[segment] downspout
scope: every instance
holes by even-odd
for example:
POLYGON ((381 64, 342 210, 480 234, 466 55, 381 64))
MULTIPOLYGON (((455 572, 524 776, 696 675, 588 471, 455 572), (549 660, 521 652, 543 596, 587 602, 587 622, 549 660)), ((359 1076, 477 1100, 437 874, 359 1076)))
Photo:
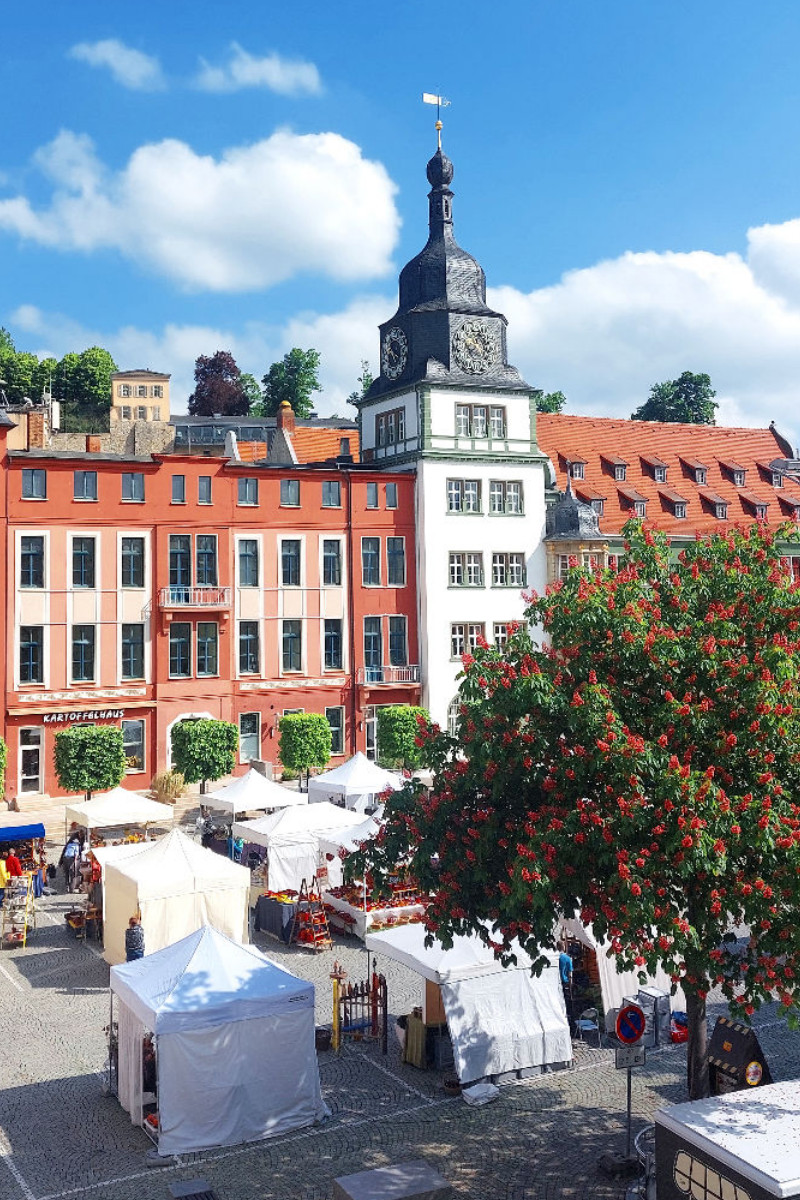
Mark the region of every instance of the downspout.
POLYGON ((352 471, 345 470, 347 485, 347 569, 349 637, 348 641, 350 685, 350 724, 349 751, 351 758, 356 752, 357 716, 357 673, 355 653, 355 624, 353 534, 352 497, 352 471))

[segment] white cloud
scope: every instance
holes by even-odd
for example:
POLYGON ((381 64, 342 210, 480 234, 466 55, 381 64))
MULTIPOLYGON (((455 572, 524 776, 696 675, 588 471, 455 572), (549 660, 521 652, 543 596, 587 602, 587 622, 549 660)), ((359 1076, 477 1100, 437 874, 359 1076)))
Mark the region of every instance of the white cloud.
POLYGON ((34 163, 54 185, 49 206, 37 210, 24 195, 0 201, 0 228, 60 251, 88 252, 110 248, 189 289, 227 292, 263 289, 301 272, 317 272, 346 282, 377 277, 388 272, 400 222, 394 200, 396 188, 382 164, 364 159, 358 146, 335 133, 297 135, 284 130, 252 145, 229 148, 218 158, 198 154, 184 142, 171 139, 137 148, 122 171, 112 172, 99 160, 89 136, 64 131, 36 153, 34 163))
POLYGON ((231 44, 229 62, 223 66, 214 66, 200 58, 201 67, 194 82, 197 88, 205 91, 222 93, 238 91, 247 88, 264 88, 286 96, 317 95, 323 90, 317 67, 312 63, 301 60, 284 58, 274 52, 262 57, 253 56, 235 42, 231 44))
POLYGON ((79 43, 72 47, 69 53, 71 57, 95 67, 107 68, 118 83, 132 90, 149 91, 162 90, 166 85, 160 64, 158 59, 126 45, 117 39, 106 39, 91 43, 79 43))

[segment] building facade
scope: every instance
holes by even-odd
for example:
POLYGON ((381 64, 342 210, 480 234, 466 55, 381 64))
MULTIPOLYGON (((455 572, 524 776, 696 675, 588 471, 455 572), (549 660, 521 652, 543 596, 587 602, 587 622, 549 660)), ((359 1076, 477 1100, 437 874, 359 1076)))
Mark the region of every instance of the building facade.
POLYGON ((111 397, 110 420, 132 420, 158 422, 168 422, 170 418, 170 375, 145 369, 116 372, 111 376, 111 397))

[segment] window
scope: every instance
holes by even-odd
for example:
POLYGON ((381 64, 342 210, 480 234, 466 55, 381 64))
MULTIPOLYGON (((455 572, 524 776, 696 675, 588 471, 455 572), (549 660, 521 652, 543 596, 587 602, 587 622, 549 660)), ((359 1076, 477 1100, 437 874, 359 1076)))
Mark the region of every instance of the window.
POLYGON ((484 582, 483 569, 483 557, 481 553, 472 552, 468 553, 457 552, 449 554, 449 578, 450 586, 457 587, 463 586, 476 587, 482 587, 484 582))
POLYGON ((634 504, 635 515, 642 518, 646 517, 647 501, 637 500, 634 504))
POLYGON ((146 398, 147 394, 147 389, 146 385, 137 385, 135 393, 137 397, 146 398))
POLYGON ((258 674, 260 667, 259 627, 257 621, 247 620, 239 622, 239 674, 258 674))
POLYGON ((455 414, 456 436, 460 437, 485 438, 489 436, 495 439, 504 439, 506 435, 506 429, 505 408, 498 406, 490 406, 487 411, 486 405, 473 405, 457 404, 455 414))
POLYGON ((25 588, 44 588, 44 537, 39 535, 22 536, 20 551, 20 587, 25 588))
POLYGON ((470 410, 470 406, 466 405, 456 405, 455 415, 456 419, 456 436, 461 437, 469 437, 471 429, 470 410))
POLYGON ((169 631, 169 672, 171 678, 185 678, 191 676, 191 624, 184 622, 178 622, 170 624, 169 631))
POLYGON ((161 421, 161 410, 159 406, 154 406, 152 409, 152 420, 156 422, 161 421))
POLYGON ((299 539, 284 539, 281 544, 281 569, 283 586, 299 587, 301 580, 301 543, 299 539))
POLYGON ((518 481, 507 482, 494 480, 490 482, 489 488, 490 502, 490 513, 497 514, 521 515, 523 511, 523 492, 522 483, 518 481))
POLYGON ((718 519, 727 519, 727 503, 717 503, 715 506, 715 517, 718 519))
POLYGON ((460 659, 467 650, 474 651, 477 647, 479 639, 484 639, 484 627, 482 623, 460 624, 451 624, 451 658, 460 659))
POLYGON ((98 494, 97 485, 97 471, 74 471, 73 476, 73 495, 75 500, 84 501, 97 501, 98 494))
POLYGON ((339 540, 325 539, 323 543, 323 584, 327 586, 341 586, 341 548, 339 540))
POLYGON ((43 662, 44 634, 44 626, 20 626, 20 649, 19 676, 21 684, 35 684, 44 682, 43 662))
POLYGON ((95 672, 95 627, 91 625, 75 625, 72 630, 72 682, 88 682, 94 680, 95 672))
POLYGON ((405 408, 400 408, 376 415, 375 440, 378 447, 384 447, 405 441, 405 408))
POLYGON ((756 519, 761 520, 766 520, 767 514, 767 504, 755 504, 755 513, 756 519))
POLYGON ((408 666, 407 636, 407 620, 405 615, 391 615, 389 619, 389 664, 393 666, 408 666))
POLYGON ((733 470, 733 481, 735 486, 740 487, 744 487, 745 485, 746 472, 743 470, 733 470))
POLYGON ((289 672, 299 672, 302 668, 302 646, 301 621, 296 620, 284 620, 282 624, 282 662, 283 670, 289 672))
POLYGON ((282 479, 280 482, 280 502, 281 506, 299 507, 300 503, 300 481, 296 479, 282 479))
POLYGON ((379 505, 378 488, 377 482, 368 482, 366 486, 367 494, 366 507, 369 509, 377 509, 379 505))
POLYGON ((573 462, 569 464, 569 473, 572 479, 577 480, 584 480, 585 476, 585 462, 573 462))
POLYGON ((341 485, 339 481, 323 481, 322 486, 322 507, 341 507, 341 485))
POLYGON ((477 405, 472 406, 471 434, 475 438, 485 438, 487 435, 487 411, 485 406, 477 405))
POLYGON ((136 420, 147 420, 147 406, 137 406, 136 411, 136 420))
POLYGON ((122 474, 122 500, 133 502, 144 502, 145 498, 145 481, 143 473, 135 472, 127 472, 122 474))
POLYGON ((398 489, 397 484, 393 482, 386 483, 386 509, 397 509, 398 505, 398 489))
POLYGON ((260 759, 260 731, 261 717, 259 712, 253 713, 240 713, 239 718, 239 762, 246 763, 260 759))
POLYGON ((701 485, 705 485, 707 481, 707 472, 706 468, 695 468, 695 482, 701 485))
POLYGON ((131 420, 131 406, 127 405, 122 405, 120 411, 122 420, 131 420))
POLYGON ((91 537, 74 537, 72 543, 72 582, 74 588, 95 588, 95 539, 91 537))
POLYGON ((20 760, 20 791, 26 793, 38 793, 42 791, 42 766, 43 726, 20 730, 19 738, 20 760))
POLYGON ((121 587, 144 588, 144 539, 140 537, 123 537, 121 541, 121 587))
POLYGON ((350 438, 340 438, 340 456, 349 458, 351 455, 350 438))
POLYGON ((772 486, 776 488, 780 488, 783 487, 783 473, 774 470, 771 474, 772 486))
POLYGON ((152 390, 152 396, 155 398, 163 398, 163 385, 153 385, 152 390))
POLYGON ((198 676, 216 676, 218 672, 218 626, 216 622, 198 622, 197 631, 196 672, 198 676))
POLYGON ((185 504, 186 500, 186 478, 184 474, 172 475, 172 504, 185 504))
POLYGON ((239 587, 259 587, 259 556, 258 543, 256 539, 239 539, 238 544, 239 568, 239 587))
POLYGON ((614 468, 614 475, 615 481, 620 482, 626 481, 626 476, 627 468, 626 464, 616 464, 614 468))
POLYGON ((500 650, 504 648, 508 639, 508 625, 505 623, 495 623, 493 626, 493 638, 495 647, 500 650))
POLYGON ((198 503, 207 505, 212 503, 212 477, 208 476, 199 476, 198 481, 198 503))
POLYGON ((405 586, 406 580, 405 537, 387 537, 387 578, 389 586, 405 586))
POLYGON ((448 707, 447 716, 447 730, 450 737, 455 739, 458 735, 461 703, 459 697, 457 697, 453 699, 448 707))
POLYGON ((504 407, 492 406, 490 409, 490 436, 495 439, 505 439, 506 435, 506 417, 504 407))
POLYGON ((137 720, 122 720, 123 746, 126 762, 126 773, 143 772, 145 768, 144 741, 145 721, 137 718, 137 720))
POLYGON ((344 742, 344 707, 325 707, 325 716, 331 730, 331 755, 343 755, 345 751, 344 742))
POLYGON ((674 507, 674 516, 679 519, 685 519, 687 515, 687 507, 686 503, 679 502, 675 502, 674 507))
POLYGON ((474 480, 447 480, 448 511, 455 512, 480 513, 481 509, 481 498, 480 481, 474 480))
POLYGON ((363 537, 362 542, 362 582, 364 586, 380 586, 381 582, 380 559, 380 539, 376 537, 363 537))
POLYGON ((144 624, 122 624, 121 649, 121 678, 126 679, 144 679, 144 624))
POLYGON ((238 479, 237 500, 239 506, 258 506, 258 480, 253 477, 242 477, 238 479))
POLYGON ((46 471, 42 469, 33 469, 27 468, 22 470, 22 499, 46 499, 46 471))
POLYGON ((376 616, 364 617, 364 658, 366 682, 380 682, 382 674, 382 641, 381 618, 376 616))
POLYGON ((169 582, 171 588, 180 587, 191 587, 191 535, 169 535, 169 582))
POLYGON ((216 535, 198 534, 196 538, 196 582, 197 586, 216 587, 218 583, 217 556, 217 540, 216 535))
POLYGON ((343 652, 342 619, 324 619, 324 669, 329 670, 341 670, 343 666, 343 652))
POLYGON ((123 397, 131 397, 131 389, 129 384, 123 384, 118 386, 118 394, 123 397))
POLYGON ((604 500, 599 498, 594 498, 591 502, 591 506, 594 511, 597 515, 603 515, 604 511, 604 500))
POLYGON ((525 576, 524 555, 517 553, 495 553, 492 557, 492 587, 522 587, 525 583, 525 576))

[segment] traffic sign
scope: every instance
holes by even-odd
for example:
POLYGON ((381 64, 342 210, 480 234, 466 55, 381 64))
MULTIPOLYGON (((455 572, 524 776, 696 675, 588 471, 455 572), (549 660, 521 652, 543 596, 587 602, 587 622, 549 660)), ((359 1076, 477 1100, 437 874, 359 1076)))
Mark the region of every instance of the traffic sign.
POLYGON ((646 1048, 638 1046, 625 1046, 615 1048, 615 1065, 616 1069, 628 1069, 645 1065, 646 1061, 646 1048))
POLYGON ((633 1045, 640 1041, 645 1032, 646 1020, 644 1012, 638 1005, 629 1004, 622 1007, 617 1015, 616 1026, 616 1034, 618 1039, 626 1045, 633 1045))

